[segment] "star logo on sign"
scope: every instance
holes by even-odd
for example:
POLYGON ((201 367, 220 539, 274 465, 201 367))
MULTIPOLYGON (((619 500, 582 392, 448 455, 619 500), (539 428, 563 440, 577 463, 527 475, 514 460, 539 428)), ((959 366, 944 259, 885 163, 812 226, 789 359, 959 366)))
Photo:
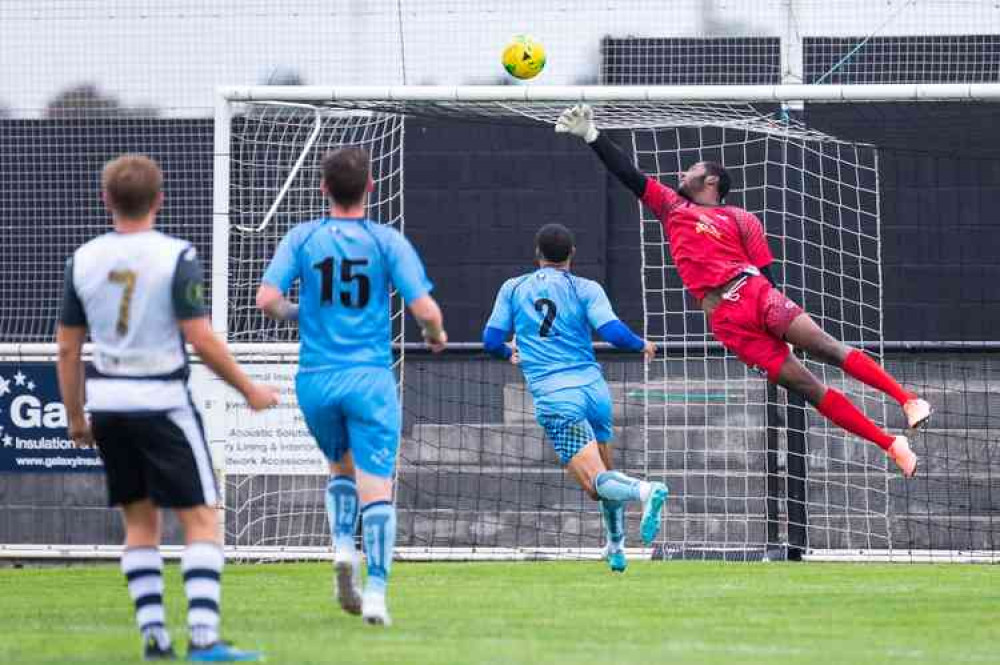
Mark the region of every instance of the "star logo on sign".
POLYGON ((0 376, 0 397, 10 393, 10 380, 0 376))
POLYGON ((29 381, 28 380, 27 385, 28 390, 33 392, 36 386, 36 385, 33 381, 29 381))
POLYGON ((2 439, 4 448, 13 446, 13 439, 11 435, 7 434, 2 439))
POLYGON ((27 377, 19 370, 14 376, 15 386, 25 386, 25 380, 27 377))

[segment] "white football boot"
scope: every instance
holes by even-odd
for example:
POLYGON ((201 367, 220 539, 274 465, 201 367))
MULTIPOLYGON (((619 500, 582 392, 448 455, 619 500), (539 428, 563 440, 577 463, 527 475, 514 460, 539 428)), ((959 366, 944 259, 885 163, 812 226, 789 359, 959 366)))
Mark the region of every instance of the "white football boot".
POLYGON ((362 597, 362 617, 364 622, 369 625, 387 627, 391 625, 391 619, 387 610, 385 594, 381 592, 370 590, 366 590, 362 597))
POLYGON ((932 407, 926 400, 914 397, 905 402, 902 408, 907 419, 908 427, 912 430, 918 429, 926 425, 932 413, 932 407))
POLYGON ((899 467, 905 478, 911 478, 916 472, 918 458, 910 448, 908 439, 904 436, 896 436, 894 441, 889 448, 887 452, 899 467))

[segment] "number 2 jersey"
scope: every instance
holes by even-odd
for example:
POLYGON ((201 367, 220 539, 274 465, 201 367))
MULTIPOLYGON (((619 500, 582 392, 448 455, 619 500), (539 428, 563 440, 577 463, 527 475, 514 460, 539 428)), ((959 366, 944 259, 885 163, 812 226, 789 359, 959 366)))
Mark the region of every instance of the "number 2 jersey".
POLYGON ((186 383, 189 373, 188 360, 178 321, 207 315, 203 299, 202 269, 195 249, 190 243, 153 230, 129 233, 113 232, 97 237, 78 248, 67 263, 60 323, 66 326, 87 326, 94 346, 92 363, 87 367, 87 409, 96 412, 164 411, 191 405, 186 383))
POLYGON ((287 293, 295 282, 299 281, 300 372, 368 365, 392 367, 390 294, 394 286, 407 304, 429 293, 432 287, 418 254, 406 238, 394 228, 364 219, 325 217, 294 226, 282 239, 261 281, 287 293))
POLYGON ((669 242, 669 250, 684 285, 700 302, 709 290, 724 285, 742 272, 768 266, 773 260, 761 222, 751 213, 733 206, 701 206, 690 201, 655 179, 649 177, 641 200, 657 217, 663 225, 669 242))
POLYGON ((587 385, 604 377, 593 350, 592 332, 617 318, 603 289, 597 282, 573 275, 567 271, 544 266, 534 272, 507 280, 500 288, 487 326, 509 333, 514 331, 520 356, 520 365, 532 394, 537 397, 557 390, 587 385))

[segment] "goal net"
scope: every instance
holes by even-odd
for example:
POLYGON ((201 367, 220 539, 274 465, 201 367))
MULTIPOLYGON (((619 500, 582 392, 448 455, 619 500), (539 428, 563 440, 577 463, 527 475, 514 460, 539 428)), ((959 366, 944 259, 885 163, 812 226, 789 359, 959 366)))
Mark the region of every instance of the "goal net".
MULTIPOLYGON (((714 343, 701 312, 679 284, 659 222, 637 205, 635 243, 641 243, 645 336, 667 350, 648 366, 624 355, 601 354, 615 403, 615 462, 623 471, 668 483, 673 495, 654 554, 669 557, 765 557, 789 543, 815 550, 889 550, 892 545, 885 457, 877 448, 845 437, 782 396, 769 395, 764 380, 714 343)), ((295 410, 292 383, 296 329, 266 321, 253 309, 253 292, 276 245, 294 223, 323 215, 327 205, 318 191, 318 163, 325 150, 343 144, 362 144, 372 153, 375 183, 369 217, 403 230, 405 125, 408 117, 447 118, 456 122, 552 125, 568 101, 526 101, 523 91, 480 89, 464 100, 430 89, 402 89, 402 100, 386 95, 341 99, 306 88, 227 90, 216 121, 216 234, 223 224, 229 237, 214 265, 227 264, 228 279, 216 280, 215 319, 259 370, 285 386, 286 408, 270 414, 252 416, 235 403, 208 421, 224 432, 228 542, 242 548, 325 548, 329 539, 323 500, 325 467, 295 410)), ((720 160, 736 180, 729 201, 760 216, 777 259, 779 284, 835 337, 862 345, 879 358, 881 340, 878 181, 875 149, 808 129, 774 103, 616 100, 609 88, 594 104, 597 123, 633 154, 640 169, 672 184, 677 172, 699 160, 720 160)), ((401 552, 424 556, 589 556, 604 543, 598 508, 567 478, 534 419, 531 399, 518 370, 473 353, 440 360, 411 355, 403 367, 403 327, 398 325, 399 374, 406 421, 397 469, 401 552)), ((886 420, 882 396, 806 360, 825 382, 842 390, 878 422, 886 420)), ((637 513, 631 512, 628 544, 637 546, 637 513)))
MULTIPOLYGON (((218 423, 221 448, 215 452, 226 498, 226 540, 231 546, 250 550, 298 549, 304 553, 330 542, 323 497, 329 472, 298 411, 294 393, 297 327, 268 320, 255 306, 255 291, 279 241, 294 224, 324 215, 329 207, 319 190, 319 160, 328 148, 344 144, 364 147, 372 156, 373 189, 368 199, 368 217, 402 229, 402 116, 358 110, 323 109, 307 105, 276 102, 249 105, 231 118, 232 152, 227 163, 216 154, 216 210, 225 205, 215 225, 215 240, 229 275, 213 281, 214 302, 213 319, 240 351, 239 356, 262 381, 281 387, 282 404, 269 414, 251 416, 239 399, 229 400, 222 414, 209 410, 208 423, 218 423)), ((392 319, 396 347, 402 348, 402 308, 395 301, 392 319)), ((395 367, 402 380, 402 357, 399 353, 395 367)))
MULTIPOLYGON (((837 101, 882 101, 853 107, 857 123, 897 101, 915 102, 975 135, 975 117, 987 120, 1000 93, 1000 85, 935 86, 523 87, 340 89, 294 86, 228 89, 219 93, 213 128, 203 121, 184 131, 203 154, 194 173, 200 187, 157 221, 166 232, 193 239, 208 258, 213 323, 252 374, 282 390, 282 406, 262 414, 248 414, 242 400, 199 364, 193 364, 192 389, 204 417, 224 497, 226 545, 232 556, 249 559, 330 557, 330 540, 323 498, 327 469, 297 410, 294 388, 298 348, 297 327, 268 321, 254 309, 254 292, 279 240, 294 224, 322 215, 327 207, 318 189, 320 157, 335 145, 363 145, 372 154, 375 185, 367 214, 380 223, 417 230, 439 211, 442 224, 468 224, 470 241, 529 247, 534 226, 567 217, 549 198, 537 218, 495 230, 483 221, 458 219, 427 191, 448 202, 455 173, 428 167, 414 139, 436 131, 468 136, 499 127, 568 146, 557 167, 579 174, 603 167, 574 138, 553 136, 551 126, 564 107, 585 100, 594 106, 598 124, 649 174, 675 185, 677 172, 698 160, 721 160, 735 176, 730 201, 762 218, 776 260, 776 281, 830 333, 884 361, 880 193, 914 189, 913 161, 945 171, 945 157, 920 158, 838 138, 851 113, 837 101), (805 99, 806 111, 821 133, 780 105, 805 99), (208 223, 207 169, 214 164, 213 223, 208 223)), ((842 433, 725 352, 710 336, 703 315, 682 289, 659 224, 623 190, 590 193, 635 221, 612 239, 577 238, 580 243, 634 247, 636 290, 642 289, 642 332, 664 350, 653 363, 600 345, 597 352, 614 399, 614 464, 625 472, 668 483, 672 493, 659 539, 643 556, 743 560, 789 556, 998 561, 998 367, 986 354, 909 354, 897 344, 888 360, 892 373, 935 405, 932 427, 914 440, 921 474, 905 482, 875 447, 842 433)), ((392 308, 397 377, 405 415, 396 477, 401 557, 495 558, 595 557, 604 540, 597 506, 565 475, 536 421, 520 370, 485 356, 478 344, 456 344, 440 357, 425 353, 397 298, 392 308)), ((0 441, 8 470, 0 484, 0 556, 115 556, 122 537, 120 518, 106 506, 98 456, 71 448, 60 416, 51 342, 62 262, 75 246, 103 230, 95 215, 85 228, 25 227, 18 234, 25 248, 7 266, 28 266, 27 289, 41 288, 17 319, 1 318, 8 336, 0 347, 0 441)), ((905 425, 897 407, 838 371, 804 359, 809 368, 894 432, 905 425)), ((477 186, 478 164, 469 162, 460 194, 497 220, 517 213, 477 186)), ((475 330, 486 321, 492 302, 470 290, 465 300, 448 299, 445 319, 471 318, 475 330)), ((523 265, 489 264, 498 289, 504 278, 530 270, 528 249, 523 265)), ((550 190, 553 171, 504 174, 513 184, 535 177, 550 190)), ((187 162, 166 160, 168 182, 184 181, 187 162)), ((533 146, 526 168, 548 167, 546 150, 533 146)), ((627 546, 637 548, 638 513, 629 512, 627 546)), ((181 543, 179 529, 167 520, 164 542, 181 543)), ((161 140, 177 155, 188 149, 171 134, 161 140)), ((440 269, 433 266, 429 276, 443 287, 440 269)), ((568 210, 579 190, 564 192, 568 210)), ((423 237, 417 247, 433 255, 423 237)), ((984 189, 989 170, 978 171, 984 189)))

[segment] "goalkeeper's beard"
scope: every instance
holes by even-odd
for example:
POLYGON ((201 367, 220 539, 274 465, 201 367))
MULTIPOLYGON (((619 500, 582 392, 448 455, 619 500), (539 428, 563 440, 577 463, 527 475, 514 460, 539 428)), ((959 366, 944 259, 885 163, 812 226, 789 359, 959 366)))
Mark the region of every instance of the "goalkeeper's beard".
POLYGON ((704 176, 695 178, 693 183, 690 180, 682 184, 676 190, 678 194, 692 203, 696 203, 695 195, 704 190, 704 182, 705 178, 704 176), (696 188, 691 187, 690 184, 696 184, 696 188))

